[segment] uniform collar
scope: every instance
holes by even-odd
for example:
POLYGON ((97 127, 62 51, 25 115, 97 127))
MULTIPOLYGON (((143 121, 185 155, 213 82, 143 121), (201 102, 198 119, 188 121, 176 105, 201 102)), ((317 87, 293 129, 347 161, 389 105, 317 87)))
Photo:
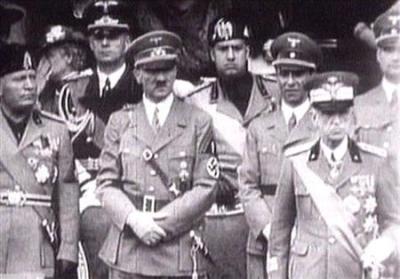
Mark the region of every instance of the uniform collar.
POLYGON ((334 163, 343 161, 343 159, 348 150, 348 144, 349 140, 346 136, 342 141, 336 148, 332 149, 329 147, 321 140, 320 145, 321 143, 321 148, 322 152, 328 161, 329 163, 336 164, 334 163), (335 159, 335 161, 333 161, 332 156, 333 155, 335 159))
POLYGON ((286 124, 290 123, 289 122, 289 120, 293 114, 294 112, 296 119, 297 123, 302 119, 305 114, 306 114, 310 107, 310 103, 308 99, 306 99, 306 101, 299 105, 295 107, 290 106, 282 100, 282 104, 281 107, 286 124))
POLYGON ((386 78, 384 77, 382 81, 382 86, 384 90, 386 96, 386 100, 390 103, 393 97, 393 93, 397 90, 398 94, 400 94, 400 84, 395 84, 391 82, 386 78))
POLYGON ((158 108, 159 111, 158 114, 160 125, 163 126, 171 109, 173 103, 174 97, 173 93, 170 93, 165 99, 158 103, 154 103, 153 101, 148 98, 147 98, 145 94, 143 94, 143 102, 147 117, 149 121, 149 123, 152 123, 153 118, 155 109, 158 108))
POLYGON ((99 68, 97 68, 97 72, 99 80, 99 86, 100 90, 103 88, 106 82, 107 78, 110 80, 110 85, 111 89, 113 89, 121 78, 124 73, 126 69, 126 64, 125 62, 122 66, 115 71, 110 74, 107 74, 103 72, 101 72, 99 68))

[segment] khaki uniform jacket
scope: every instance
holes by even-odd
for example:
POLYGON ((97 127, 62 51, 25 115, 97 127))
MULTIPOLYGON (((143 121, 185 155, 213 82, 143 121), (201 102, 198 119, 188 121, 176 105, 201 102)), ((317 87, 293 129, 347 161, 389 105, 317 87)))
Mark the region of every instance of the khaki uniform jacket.
MULTIPOLYGON (((268 262, 268 270, 269 278, 319 279, 324 278, 364 278, 360 260, 355 260, 331 233, 315 205, 307 189, 296 172, 290 160, 285 159, 275 200, 269 245, 271 257, 268 262), (296 231, 295 236, 291 245, 291 234, 294 227, 296 231)), ((308 156, 307 166, 327 184, 332 186, 336 192, 343 200, 344 204, 354 216, 356 221, 354 225, 353 231, 358 241, 363 248, 375 237, 379 229, 379 237, 389 237, 392 241, 398 232, 400 221, 400 210, 398 203, 400 196, 400 188, 396 185, 393 172, 387 167, 385 159, 375 153, 376 148, 362 149, 351 140, 344 158, 342 171, 336 179, 330 177, 330 169, 327 160, 320 150, 319 142, 310 148, 311 144, 298 153, 307 152, 308 156)))
MULTIPOLYGON (((157 134, 153 130, 147 118, 143 102, 130 106, 112 115, 105 132, 105 145, 100 158, 100 170, 98 176, 98 196, 113 222, 111 228, 99 255, 110 267, 130 273, 152 276, 189 276, 192 271, 192 261, 190 256, 191 240, 188 232, 193 229, 201 235, 202 218, 215 199, 216 171, 210 163, 214 158, 209 150, 213 138, 211 120, 207 114, 175 98, 165 123, 157 134), (157 202, 156 209, 167 214, 167 218, 156 221, 168 234, 168 239, 154 247, 145 246, 126 224, 127 215, 135 209, 142 210, 141 201, 145 195, 153 196, 157 202), (169 179, 178 178, 185 170, 188 174, 189 187, 184 193, 176 198, 163 183, 160 177, 150 164, 144 160, 143 153, 146 149, 151 150, 155 161, 169 179)), ((199 270, 205 270, 202 257, 198 256, 200 262, 199 270)))
POLYGON ((273 203, 276 190, 278 183, 283 157, 283 151, 285 144, 293 144, 298 141, 305 140, 313 136, 314 128, 312 121, 312 112, 310 108, 290 133, 281 109, 270 113, 264 113, 250 124, 247 135, 245 152, 244 150, 243 162, 239 169, 239 178, 240 196, 244 209, 246 218, 250 228, 249 240, 247 249, 249 253, 253 254, 266 256, 267 248, 267 243, 262 233, 264 228, 271 223, 273 203))
MULTIPOLYGON (((15 189, 17 183, 23 191, 31 194, 52 195, 54 205, 58 210, 61 244, 57 258, 77 262, 78 258, 78 239, 79 223, 78 200, 79 193, 78 186, 75 180, 73 170, 73 154, 67 127, 60 121, 34 110, 28 122, 25 132, 19 145, 4 115, 0 112, 0 128, 1 132, 0 157, 3 164, 0 168, 0 193, 15 189), (9 173, 4 168, 8 169, 9 173)), ((26 272, 43 273, 51 277, 54 270, 54 253, 41 228, 41 218, 49 218, 53 216, 52 210, 47 207, 36 207, 42 217, 38 216, 32 206, 15 207, 0 205, 0 278, 2 273, 17 273, 26 272)))
POLYGON ((199 107, 208 113, 213 118, 213 128, 217 150, 221 171, 225 179, 218 182, 221 183, 229 183, 234 189, 238 189, 237 168, 241 163, 246 139, 246 131, 251 121, 258 117, 265 111, 274 111, 277 102, 278 86, 276 82, 262 77, 253 75, 253 86, 251 93, 247 110, 244 118, 234 104, 225 97, 220 85, 217 81, 212 82, 192 93, 187 101, 199 107))

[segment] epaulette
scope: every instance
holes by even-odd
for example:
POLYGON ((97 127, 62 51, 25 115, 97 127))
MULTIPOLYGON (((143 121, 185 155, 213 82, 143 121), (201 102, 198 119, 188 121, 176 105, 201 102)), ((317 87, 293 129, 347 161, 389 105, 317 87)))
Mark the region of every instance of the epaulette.
POLYGON ((94 73, 92 69, 88 68, 88 69, 81 71, 76 71, 71 73, 65 77, 63 78, 63 82, 64 81, 68 82, 73 81, 84 78, 92 76, 94 73))
POLYGON ((284 156, 287 157, 293 156, 311 150, 311 148, 315 145, 318 140, 319 139, 315 139, 311 140, 303 141, 297 144, 289 145, 284 151, 284 156))
POLYGON ((217 78, 213 77, 202 77, 201 79, 202 83, 194 88, 187 96, 188 97, 189 97, 199 92, 208 87, 212 86, 217 80, 217 78))
POLYGON ((40 115, 41 116, 48 119, 53 120, 60 123, 65 123, 65 120, 61 117, 55 114, 42 110, 39 111, 40 115))
POLYGON ((128 110, 133 110, 136 106, 135 104, 127 103, 128 104, 124 104, 122 109, 125 110, 130 111, 128 110))
POLYGON ((356 143, 359 148, 364 151, 380 157, 385 158, 388 156, 387 151, 384 149, 380 147, 362 142, 358 142, 356 143))

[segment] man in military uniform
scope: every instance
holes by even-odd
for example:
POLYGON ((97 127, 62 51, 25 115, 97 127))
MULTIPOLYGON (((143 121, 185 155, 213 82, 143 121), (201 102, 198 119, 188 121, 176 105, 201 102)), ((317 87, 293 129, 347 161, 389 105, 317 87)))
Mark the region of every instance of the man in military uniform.
POLYGON ((382 82, 377 86, 364 94, 361 95, 355 99, 355 108, 358 125, 358 136, 361 141, 367 142, 384 148, 388 150, 390 156, 397 154, 400 147, 399 136, 399 123, 398 119, 400 111, 399 99, 400 91, 400 10, 392 9, 377 18, 373 26, 373 30, 375 35, 377 46, 377 59, 381 69, 383 76, 382 82))
POLYGON ((201 108, 211 115, 213 119, 213 127, 218 155, 221 166, 221 175, 218 185, 218 191, 216 203, 207 215, 206 222, 206 241, 216 264, 211 274, 211 278, 245 278, 246 266, 246 247, 248 228, 237 194, 238 193, 237 168, 241 162, 246 130, 251 121, 265 111, 270 111, 274 110, 278 86, 273 80, 268 80, 260 76, 253 75, 248 71, 249 45, 251 36, 249 27, 237 18, 229 16, 218 17, 210 26, 208 36, 211 59, 215 65, 218 78, 201 86, 188 97, 187 101, 201 108))
POLYGON ((385 150, 375 146, 355 142, 351 138, 355 128, 355 119, 352 109, 354 93, 358 78, 355 74, 344 72, 331 72, 313 76, 305 85, 305 89, 310 90, 310 100, 316 111, 316 124, 319 129, 320 136, 313 140, 293 146, 285 150, 285 157, 275 199, 269 242, 268 274, 269 278, 379 278, 382 271, 382 264, 391 255, 395 253, 396 241, 400 231, 400 211, 398 204, 400 197, 400 190, 395 180, 395 173, 387 165, 385 150))
POLYGON ((111 220, 101 207, 94 194, 95 184, 95 178, 98 171, 98 158, 104 143, 103 139, 105 126, 111 114, 120 109, 127 103, 136 103, 140 98, 139 87, 132 73, 132 69, 125 61, 126 51, 131 40, 130 31, 130 25, 128 19, 130 8, 124 2, 118 1, 101 0, 95 1, 85 10, 83 17, 88 23, 89 43, 95 57, 96 64, 84 93, 79 102, 88 112, 86 127, 74 138, 73 148, 80 165, 78 169, 83 195, 81 199, 81 240, 88 253, 91 276, 95 278, 107 278, 107 268, 98 257, 98 253, 111 224, 111 220))
POLYGON ((78 201, 79 191, 74 176, 72 148, 67 128, 61 121, 36 109, 37 96, 35 74, 31 56, 26 47, 15 45, 1 47, 0 54, 0 120, 1 138, 0 152, 0 278, 52 278, 57 268, 57 278, 68 278, 75 268, 78 258, 78 236, 79 224, 78 201))
POLYGON ((99 256, 110 266, 111 278, 199 278, 205 276, 204 262, 208 255, 201 240, 204 213, 209 209, 215 198, 215 187, 219 172, 218 163, 213 154, 214 146, 211 119, 207 114, 175 97, 172 90, 177 70, 177 53, 181 46, 181 40, 176 34, 165 31, 154 31, 145 34, 133 41, 129 52, 135 62, 135 75, 138 81, 143 87, 143 101, 136 105, 129 105, 112 115, 105 131, 105 145, 101 153, 97 192, 104 208, 111 217, 113 223, 99 256))
POLYGON ((312 137, 315 129, 312 119, 313 115, 308 98, 308 93, 303 87, 305 80, 316 70, 320 63, 322 54, 320 49, 316 43, 303 34, 290 32, 282 35, 275 39, 272 45, 272 52, 281 94, 280 106, 275 111, 263 113, 249 125, 242 165, 239 169, 239 177, 240 197, 243 204, 246 218, 250 228, 247 253, 247 279, 266 278, 266 260, 268 236, 272 217, 272 208, 282 162, 284 146, 312 137))

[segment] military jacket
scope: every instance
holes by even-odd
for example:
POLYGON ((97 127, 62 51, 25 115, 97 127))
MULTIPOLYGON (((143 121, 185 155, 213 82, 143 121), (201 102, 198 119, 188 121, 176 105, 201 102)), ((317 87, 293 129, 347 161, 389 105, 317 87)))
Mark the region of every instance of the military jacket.
POLYGON ((283 157, 283 150, 286 145, 290 145, 297 142, 313 138, 315 131, 312 121, 312 110, 307 111, 296 127, 290 133, 282 112, 280 109, 270 113, 264 113, 250 124, 247 132, 246 145, 243 157, 243 161, 239 169, 239 180, 240 196, 250 228, 249 240, 247 249, 249 253, 261 255, 266 255, 267 249, 266 240, 262 234, 263 229, 271 222, 272 216, 273 201, 278 183, 283 157))
MULTIPOLYGON (((105 145, 100 158, 100 170, 98 174, 98 195, 105 209, 111 217, 113 223, 99 256, 113 268, 131 273, 153 276, 187 276, 191 274, 192 264, 190 254, 191 242, 189 231, 193 229, 201 233, 202 217, 214 201, 216 178, 218 174, 218 167, 211 153, 213 135, 210 116, 200 110, 175 98, 166 121, 159 132, 155 133, 147 118, 143 102, 129 107, 115 113, 111 117, 105 133, 105 145), (169 235, 165 241, 154 247, 145 246, 125 224, 128 215, 133 209, 143 210, 144 197, 152 197, 156 200, 155 211, 166 212, 167 218, 156 221, 169 235), (181 179, 178 188, 181 192, 176 196, 164 182, 158 167, 170 181, 181 179), (157 168, 147 159, 149 154, 157 168)), ((204 271, 204 264, 200 255, 199 269, 204 271)))
MULTIPOLYGON (((315 205, 306 187, 294 168, 289 156, 285 158, 275 201, 269 246, 271 257, 268 261, 268 268, 269 278, 305 278, 309 279, 318 278, 363 278, 363 271, 361 266, 360 259, 355 259, 333 235, 315 205), (292 228, 295 228, 295 236, 291 242, 292 228)), ((319 140, 315 145, 306 144, 292 147, 299 149, 291 155, 305 153, 308 159, 307 166, 327 184, 331 186, 341 198, 346 209, 354 216, 355 222, 352 227, 353 233, 363 249, 373 239, 379 237, 387 237, 394 241, 400 225, 399 188, 396 184, 393 171, 387 165, 381 149, 373 146, 359 145, 349 140, 348 152, 344 156, 342 170, 337 178, 332 178, 327 160, 320 150, 319 140)))
POLYGON ((59 221, 61 245, 55 258, 77 262, 78 258, 78 238, 79 224, 78 201, 79 189, 74 177, 73 158, 72 148, 67 128, 61 121, 35 110, 28 121, 26 129, 19 145, 3 114, 0 112, 0 128, 2 136, 0 147, 0 156, 2 164, 0 168, 0 193, 4 193, 18 189, 30 194, 48 195, 52 197, 52 207, 56 209, 57 213, 49 207, 35 206, 36 211, 30 206, 12 206, 0 204, 0 278, 2 273, 15 273, 26 272, 41 273, 51 277, 54 270, 54 253, 41 227, 42 219, 47 218, 50 222, 56 214, 59 221))
POLYGON ((246 129, 252 121, 266 111, 270 112, 274 110, 277 102, 278 88, 276 81, 253 75, 253 85, 247 110, 243 118, 239 111, 232 102, 227 99, 218 81, 210 82, 192 93, 187 99, 187 101, 199 107, 208 113, 213 118, 213 129, 215 136, 216 148, 220 164, 222 176, 225 179, 220 179, 219 183, 227 183, 235 189, 238 189, 237 172, 237 167, 241 164, 246 138, 246 129))

